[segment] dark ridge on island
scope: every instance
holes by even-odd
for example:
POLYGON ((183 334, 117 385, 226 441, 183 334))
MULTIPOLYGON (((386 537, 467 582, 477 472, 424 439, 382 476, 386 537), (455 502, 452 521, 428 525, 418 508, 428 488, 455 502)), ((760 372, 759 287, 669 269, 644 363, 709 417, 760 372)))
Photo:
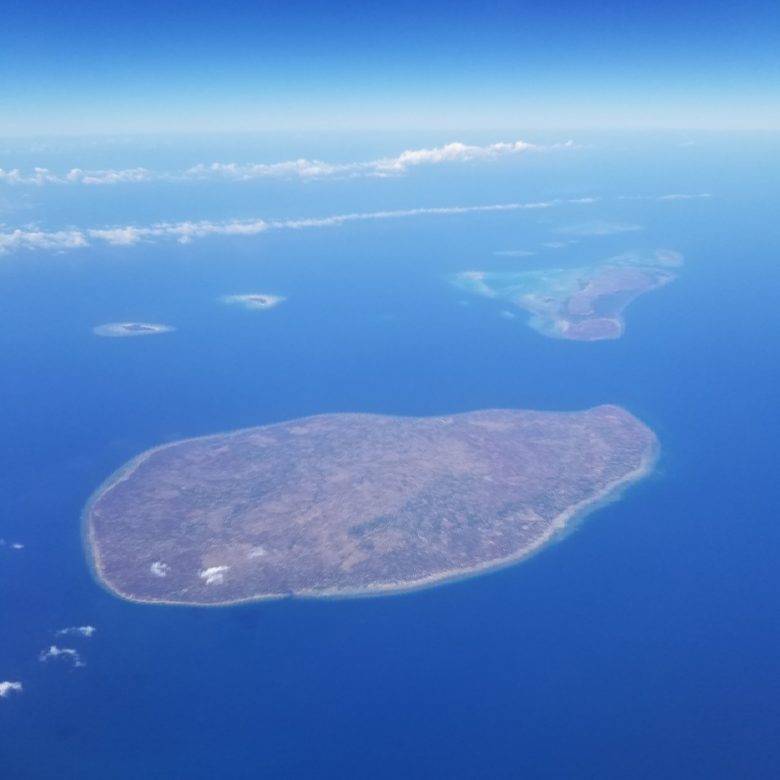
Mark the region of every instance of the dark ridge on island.
POLYGON ((472 575, 520 561, 563 533, 572 523, 648 473, 655 462, 657 443, 653 432, 621 407, 601 406, 586 411, 561 413, 509 410, 484 410, 444 417, 410 418, 363 414, 331 414, 172 443, 144 452, 110 477, 93 496, 84 511, 85 538, 98 579, 117 595, 134 601, 202 605, 215 605, 292 596, 311 597, 357 596, 399 592, 472 575))

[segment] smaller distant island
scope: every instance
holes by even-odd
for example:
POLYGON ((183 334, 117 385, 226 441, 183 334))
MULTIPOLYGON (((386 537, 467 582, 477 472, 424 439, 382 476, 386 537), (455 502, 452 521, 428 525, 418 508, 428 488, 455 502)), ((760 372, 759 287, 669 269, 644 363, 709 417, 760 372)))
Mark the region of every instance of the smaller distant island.
POLYGON ((515 305, 531 314, 527 323, 538 332, 551 337, 588 341, 619 338, 624 332, 623 310, 640 294, 659 288, 677 277, 672 269, 682 264, 682 256, 673 250, 657 250, 649 253, 631 252, 590 265, 536 268, 513 272, 466 271, 457 275, 453 281, 455 285, 472 293, 515 305))
POLYGON ((129 337, 154 335, 174 331, 173 327, 169 325, 139 322, 123 322, 119 323, 109 323, 97 326, 92 330, 96 335, 104 337, 129 337))
POLYGON ((222 298, 223 302, 229 304, 237 304, 242 305, 246 308, 254 310, 263 310, 273 308, 284 301, 285 297, 268 294, 254 293, 247 294, 227 295, 222 298))

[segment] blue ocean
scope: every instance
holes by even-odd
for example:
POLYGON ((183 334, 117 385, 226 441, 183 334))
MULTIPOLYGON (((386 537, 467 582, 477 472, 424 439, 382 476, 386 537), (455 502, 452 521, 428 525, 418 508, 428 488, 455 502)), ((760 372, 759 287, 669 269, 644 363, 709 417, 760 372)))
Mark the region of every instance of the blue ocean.
MULTIPOLYGON (((584 137, 579 148, 484 162, 422 167, 395 176, 271 177, 247 181, 159 181, 112 185, 0 185, 0 232, 261 218, 283 220, 361 213, 544 202, 544 208, 414 214, 260 233, 53 248, 19 248, 0 255, 0 678, 21 682, 24 690, 0 698, 0 777, 6 779, 396 778, 697 779, 780 777, 780 483, 778 479, 780 288, 779 147, 771 138, 667 134, 584 137), (662 450, 655 472, 532 559, 499 572, 394 597, 325 601, 287 600, 210 609, 134 604, 115 598, 93 578, 81 537, 81 508, 104 479, 139 452, 165 442, 327 412, 438 415, 488 408, 574 410, 619 403, 656 430, 662 450), (458 289, 451 280, 459 272, 591 263, 629 251, 660 248, 685 255, 677 280, 630 303, 623 338, 585 343, 544 337, 527 326, 523 312, 458 289), (144 338, 99 338, 92 328, 121 320, 166 323, 176 330, 144 338), (254 292, 284 296, 284 303, 264 312, 223 304, 222 296, 254 292), (51 645, 77 650, 83 666, 69 655, 39 659, 51 645), (56 632, 85 624, 96 628, 92 637, 56 632), (602 225, 571 240, 570 226, 602 225)), ((181 169, 213 160, 368 159, 441 142, 442 138, 382 136, 152 139, 98 144, 85 138, 0 149, 0 167, 181 169)), ((496 133, 467 139, 478 145, 503 137, 496 133)))

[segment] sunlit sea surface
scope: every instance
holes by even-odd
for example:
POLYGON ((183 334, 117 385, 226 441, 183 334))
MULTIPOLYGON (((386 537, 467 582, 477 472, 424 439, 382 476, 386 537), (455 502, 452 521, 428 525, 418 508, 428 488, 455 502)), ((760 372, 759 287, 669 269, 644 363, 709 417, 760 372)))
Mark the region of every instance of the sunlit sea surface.
MULTIPOLYGON (((74 187, 0 187, 0 218, 5 230, 34 222, 51 229, 204 219, 317 217, 359 211, 597 198, 538 210, 418 216, 234 237, 0 255, 0 538, 0 680, 21 680, 25 691, 0 699, 0 775, 8 780, 179 778, 723 778, 780 777, 780 590, 778 500, 780 269, 777 144, 766 138, 586 138, 581 149, 494 162, 421 168, 398 177, 74 187), (663 450, 655 473, 531 561, 496 573, 397 597, 338 601, 284 601, 219 609, 155 607, 122 602, 95 583, 83 554, 79 513, 93 490, 128 458, 167 441, 326 412, 438 415, 483 408, 579 409, 602 403, 620 403, 656 430, 663 450), (581 343, 545 337, 527 327, 524 314, 451 284, 458 272, 589 264, 629 250, 679 250, 686 258, 676 281, 631 303, 621 340, 581 343), (175 331, 141 338, 104 339, 91 332, 99 324, 128 321, 170 324, 175 331), (594 221, 635 225, 643 229, 585 236, 555 248, 568 227, 594 221), (221 297, 248 293, 284 296, 284 302, 265 311, 224 304, 221 297), (69 657, 38 660, 51 644, 77 649, 86 665, 76 668, 69 657), (58 628, 95 625, 94 637, 55 637, 58 628), (658 195, 708 193, 709 198, 658 200, 658 195)), ((78 142, 2 149, 0 167, 177 167, 216 160, 367 159, 451 138, 300 138, 97 144, 78 142)))

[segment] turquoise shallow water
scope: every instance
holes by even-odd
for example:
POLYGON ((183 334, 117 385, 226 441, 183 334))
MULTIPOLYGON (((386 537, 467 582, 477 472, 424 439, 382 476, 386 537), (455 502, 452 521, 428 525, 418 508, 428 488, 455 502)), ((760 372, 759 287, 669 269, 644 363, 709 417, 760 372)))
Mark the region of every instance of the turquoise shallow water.
MULTIPOLYGON (((582 222, 582 205, 528 213, 410 218, 245 238, 0 256, 0 537, 25 543, 22 551, 0 548, 0 679, 22 679, 25 693, 0 701, 3 774, 9 778, 412 777, 767 778, 780 771, 777 655, 780 645, 776 463, 778 294, 780 234, 772 220, 773 186, 747 151, 734 160, 717 157, 717 139, 690 158, 653 144, 641 166, 631 154, 596 150, 573 164, 425 173, 390 182, 335 182, 317 189, 290 183, 214 193, 154 189, 108 194, 86 212, 86 195, 44 192, 33 196, 32 218, 83 224, 243 212, 292 216, 370 209, 596 194, 597 219, 640 222, 642 233, 585 238, 567 250, 540 249, 558 227, 582 222), (99 482, 136 453, 171 440, 335 410, 424 415, 491 407, 578 409, 606 402, 622 404, 657 431, 663 451, 654 475, 581 524, 574 533, 521 566, 402 597, 329 602, 289 601, 213 610, 147 607, 116 600, 93 581, 81 548, 78 515, 99 482), (514 270, 523 258, 492 255, 497 250, 532 248, 555 264, 555 251, 575 252, 589 262, 629 248, 681 250, 687 258, 679 280, 630 304, 620 341, 585 344, 548 339, 500 315, 496 303, 459 292, 448 281, 453 273, 475 268, 514 270), (67 638, 82 653, 86 667, 37 660, 58 627, 95 624, 93 638, 67 638), (99 323, 128 319, 171 323, 175 332, 147 338, 101 339, 90 332, 99 323), (288 300, 269 312, 252 312, 218 302, 221 295, 256 291, 284 295, 288 300), (618 200, 618 194, 712 191, 712 199, 672 202, 618 200)), ((7 210, 7 225, 28 218, 7 210)))

